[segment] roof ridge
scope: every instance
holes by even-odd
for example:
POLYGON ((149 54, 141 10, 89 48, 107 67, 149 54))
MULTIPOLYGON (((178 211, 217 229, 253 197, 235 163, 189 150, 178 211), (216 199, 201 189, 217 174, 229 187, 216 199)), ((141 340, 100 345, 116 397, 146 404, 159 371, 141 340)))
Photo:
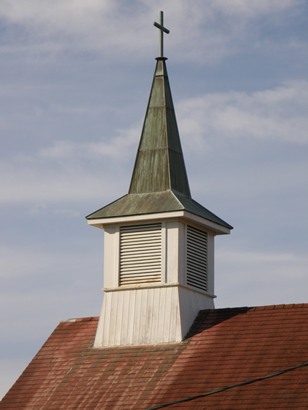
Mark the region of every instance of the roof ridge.
MULTIPOLYGON (((200 312, 208 312, 229 311, 252 310, 256 311, 257 310, 274 310, 290 308, 308 308, 308 302, 304 302, 302 303, 277 304, 270 305, 248 306, 225 307, 209 309, 201 309, 200 312)), ((90 316, 88 317, 81 317, 64 319, 59 323, 76 322, 83 322, 97 320, 100 318, 97 316, 90 316)))
POLYGON ((97 316, 93 316, 91 317, 87 317, 71 318, 62 320, 60 323, 77 322, 85 322, 94 320, 98 320, 100 318, 97 316))
POLYGON ((298 308, 307 307, 308 309, 308 303, 290 303, 288 304, 281 304, 265 305, 255 306, 250 308, 250 309, 257 310, 274 310, 290 308, 298 308))
POLYGON ((292 308, 307 307, 308 309, 308 302, 302 302, 304 303, 299 303, 279 304, 268 305, 248 306, 228 307, 223 308, 205 309, 200 310, 200 312, 222 311, 241 310, 272 310, 279 309, 292 308))

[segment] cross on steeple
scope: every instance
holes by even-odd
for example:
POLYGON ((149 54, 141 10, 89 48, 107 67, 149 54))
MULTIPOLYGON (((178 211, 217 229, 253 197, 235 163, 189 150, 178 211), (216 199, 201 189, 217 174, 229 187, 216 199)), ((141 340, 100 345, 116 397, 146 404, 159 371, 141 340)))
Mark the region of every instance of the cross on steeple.
POLYGON ((169 34, 171 32, 166 28, 164 27, 163 22, 163 11, 160 11, 160 24, 156 22, 154 22, 154 26, 158 28, 160 31, 160 57, 163 57, 163 33, 169 34))

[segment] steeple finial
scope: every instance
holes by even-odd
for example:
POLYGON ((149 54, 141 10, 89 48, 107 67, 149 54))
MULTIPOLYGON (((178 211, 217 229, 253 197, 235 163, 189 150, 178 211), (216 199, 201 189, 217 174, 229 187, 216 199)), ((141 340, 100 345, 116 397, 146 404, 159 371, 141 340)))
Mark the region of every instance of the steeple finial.
POLYGON ((160 11, 160 24, 156 22, 154 22, 154 26, 158 28, 160 31, 160 57, 162 58, 164 57, 163 53, 164 55, 163 45, 164 47, 163 40, 163 33, 169 34, 170 32, 165 26, 164 28, 163 17, 163 11, 160 11))

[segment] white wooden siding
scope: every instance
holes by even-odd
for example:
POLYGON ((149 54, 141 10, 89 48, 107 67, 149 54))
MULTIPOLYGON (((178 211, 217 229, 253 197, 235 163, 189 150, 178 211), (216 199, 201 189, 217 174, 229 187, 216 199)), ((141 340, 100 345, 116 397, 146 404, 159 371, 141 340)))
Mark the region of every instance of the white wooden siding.
POLYGON ((212 309, 214 306, 212 298, 187 288, 181 288, 177 285, 169 286, 162 285, 157 287, 132 289, 129 288, 116 291, 105 292, 102 312, 97 330, 94 348, 117 346, 154 344, 178 342, 183 340, 198 313, 202 309, 212 309))

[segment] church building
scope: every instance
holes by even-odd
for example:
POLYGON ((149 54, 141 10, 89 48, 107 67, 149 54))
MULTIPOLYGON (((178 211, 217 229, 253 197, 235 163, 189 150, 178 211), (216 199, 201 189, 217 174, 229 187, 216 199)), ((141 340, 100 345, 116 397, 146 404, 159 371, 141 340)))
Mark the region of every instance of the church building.
POLYGON ((99 317, 71 319, 60 323, 25 370, 0 403, 0 409, 158 409, 164 408, 231 409, 303 409, 308 407, 308 304, 214 309, 214 236, 229 234, 233 227, 193 199, 191 194, 182 150, 163 49, 163 34, 170 31, 164 27, 162 11, 160 23, 153 23, 161 31, 161 52, 156 61, 150 94, 128 193, 87 216, 88 224, 104 231, 104 282, 102 310, 99 317))

